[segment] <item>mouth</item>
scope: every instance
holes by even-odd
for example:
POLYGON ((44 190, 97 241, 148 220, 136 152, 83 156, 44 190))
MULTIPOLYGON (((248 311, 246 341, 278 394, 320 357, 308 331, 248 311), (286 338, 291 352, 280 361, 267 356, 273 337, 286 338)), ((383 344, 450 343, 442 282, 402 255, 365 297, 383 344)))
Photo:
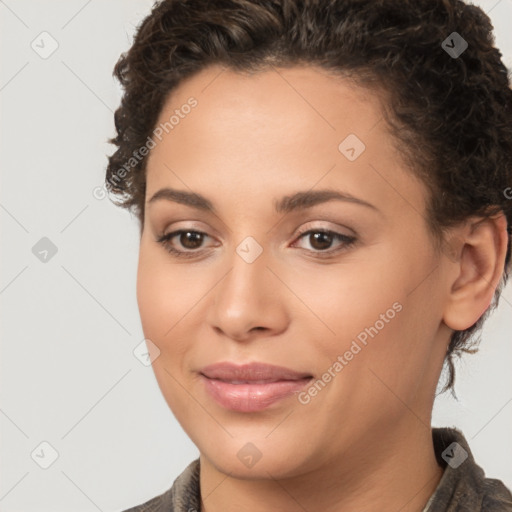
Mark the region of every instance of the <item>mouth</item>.
POLYGON ((254 363, 242 365, 237 365, 228 362, 224 362, 205 367, 199 373, 209 395, 221 406, 226 409, 241 412, 255 412, 260 411, 302 390, 313 378, 311 374, 295 371, 291 369, 262 363, 254 363))

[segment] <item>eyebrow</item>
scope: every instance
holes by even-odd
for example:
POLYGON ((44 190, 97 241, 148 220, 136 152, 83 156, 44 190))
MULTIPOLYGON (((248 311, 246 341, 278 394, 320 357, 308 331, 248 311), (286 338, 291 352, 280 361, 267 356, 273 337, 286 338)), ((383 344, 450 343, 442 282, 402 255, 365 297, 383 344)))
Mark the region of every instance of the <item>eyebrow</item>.
MULTIPOLYGON (((274 208, 277 213, 287 213, 298 210, 306 209, 322 203, 334 200, 342 201, 361 205, 379 211, 377 207, 370 203, 345 192, 340 192, 335 190, 326 189, 322 190, 297 192, 289 196, 285 196, 278 201, 274 200, 274 208)), ((205 197, 197 193, 173 189, 168 187, 158 190, 147 202, 148 205, 161 200, 171 201, 204 211, 213 213, 217 213, 211 201, 205 197)))

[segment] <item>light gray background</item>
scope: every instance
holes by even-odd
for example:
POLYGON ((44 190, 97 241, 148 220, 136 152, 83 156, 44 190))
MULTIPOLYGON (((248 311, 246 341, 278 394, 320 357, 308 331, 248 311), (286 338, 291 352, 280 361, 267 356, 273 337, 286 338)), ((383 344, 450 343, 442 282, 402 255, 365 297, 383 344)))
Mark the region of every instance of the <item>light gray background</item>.
MULTIPOLYGON (((120 89, 110 74, 119 54, 129 48, 135 28, 154 4, 151 0, 82 0, 54 1, 0 0, 1 68, 1 156, 2 182, 0 208, 2 235, 0 293, 2 312, 1 399, 0 422, 2 437, 0 511, 116 511, 130 507, 163 492, 198 453, 166 406, 152 372, 135 358, 132 351, 143 339, 136 302, 135 285, 138 252, 137 223, 129 213, 93 196, 92 189, 103 184, 106 156, 115 149, 105 141, 114 134, 113 113, 120 101, 120 89), (44 264, 32 253, 32 248, 42 237, 48 237, 59 251, 44 264), (46 30, 60 46, 45 60, 30 47, 33 40, 47 51, 51 40, 40 40, 46 30), (60 455, 48 469, 42 469, 30 455, 41 463, 50 462, 51 450, 39 444, 48 441, 60 455)), ((458 426, 466 434, 476 458, 490 476, 501 479, 512 488, 512 381, 511 362, 512 288, 508 285, 499 308, 488 322, 479 354, 467 358, 458 367, 457 390, 459 403, 446 394, 438 399, 434 413, 435 426, 458 426)), ((477 1, 491 16, 506 63, 512 68, 512 0, 477 1)))

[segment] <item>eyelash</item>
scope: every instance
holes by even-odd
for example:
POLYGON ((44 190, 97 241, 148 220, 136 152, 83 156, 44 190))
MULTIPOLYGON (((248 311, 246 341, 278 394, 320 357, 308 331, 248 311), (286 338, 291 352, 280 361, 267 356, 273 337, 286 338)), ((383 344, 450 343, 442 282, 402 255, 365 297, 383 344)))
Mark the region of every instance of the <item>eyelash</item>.
MULTIPOLYGON (((313 251, 306 249, 308 252, 312 252, 321 258, 327 258, 335 255, 353 246, 356 241, 356 237, 341 234, 334 231, 320 228, 313 228, 299 233, 297 240, 300 240, 301 238, 314 233, 320 233, 332 235, 334 239, 344 242, 340 249, 325 251, 313 251)), ((181 229, 170 233, 162 234, 157 238, 157 242, 163 246, 166 250, 174 256, 181 258, 192 258, 197 256, 202 251, 194 251, 190 250, 182 251, 176 249, 171 246, 169 242, 175 237, 184 233, 192 233, 209 236, 206 233, 192 229, 181 229)))

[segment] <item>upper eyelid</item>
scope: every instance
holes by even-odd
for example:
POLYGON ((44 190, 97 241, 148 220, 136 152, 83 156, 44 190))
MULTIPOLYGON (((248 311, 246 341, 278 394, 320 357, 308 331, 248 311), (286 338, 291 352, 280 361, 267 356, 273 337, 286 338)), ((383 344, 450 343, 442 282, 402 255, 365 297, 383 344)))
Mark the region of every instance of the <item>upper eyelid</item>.
MULTIPOLYGON (((294 230, 295 234, 300 234, 310 229, 314 229, 337 232, 340 230, 346 230, 350 233, 338 233, 348 236, 358 236, 356 230, 347 226, 337 226, 331 227, 331 225, 311 225, 316 222, 326 222, 332 224, 337 224, 332 221, 328 221, 327 219, 318 219, 316 220, 308 221, 303 224, 298 229, 294 230)), ((213 231, 214 236, 221 238, 218 234, 218 230, 214 228, 210 228, 204 229, 200 227, 187 225, 188 226, 181 226, 173 227, 170 231, 166 228, 159 230, 161 234, 169 234, 178 231, 190 231, 199 232, 212 237, 212 236, 208 231, 213 231)), ((230 228, 229 230, 230 234, 232 231, 230 228)))
MULTIPOLYGON (((333 228, 328 226, 309 225, 306 227, 302 227, 295 232, 294 236, 304 235, 303 234, 311 230, 315 230, 322 231, 331 232, 349 237, 350 236, 357 236, 357 233, 352 229, 348 228, 344 228, 352 232, 350 233, 340 233, 339 230, 343 228, 333 228)), ((187 231, 199 233, 207 236, 210 238, 215 238, 211 234, 201 228, 199 228, 192 226, 186 226, 184 227, 177 227, 170 230, 162 230, 160 236, 167 236, 172 234, 176 235, 184 231, 187 232, 187 231)))

